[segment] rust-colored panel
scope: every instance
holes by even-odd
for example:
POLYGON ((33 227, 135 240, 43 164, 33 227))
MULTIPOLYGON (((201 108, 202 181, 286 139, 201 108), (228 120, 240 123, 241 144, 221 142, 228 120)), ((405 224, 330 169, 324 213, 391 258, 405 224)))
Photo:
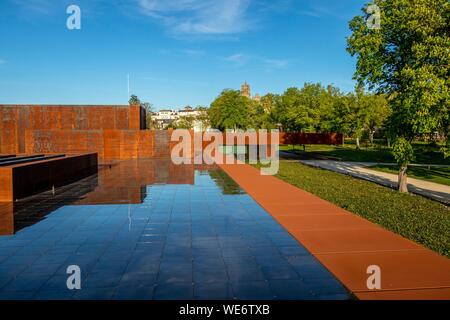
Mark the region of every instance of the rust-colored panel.
POLYGON ((153 149, 154 145, 153 143, 154 135, 151 131, 145 130, 147 131, 139 131, 138 138, 138 158, 149 158, 153 157, 154 154, 153 149))
POLYGON ((115 108, 114 111, 114 121, 115 125, 114 128, 120 130, 124 130, 129 129, 129 115, 128 108, 115 108))
POLYGON ((322 144, 337 145, 342 144, 343 135, 334 133, 330 134, 312 133, 288 133, 284 132, 280 134, 280 144, 322 144))
POLYGON ((128 128, 131 130, 140 130, 141 128, 141 107, 138 105, 130 105, 129 110, 129 123, 128 128))
POLYGON ((120 144, 121 138, 120 131, 118 130, 106 130, 105 129, 103 139, 104 137, 104 158, 107 159, 121 159, 120 154, 120 144))
POLYGON ((138 131, 120 131, 120 159, 136 159, 138 156, 138 131))
POLYGON ((13 215, 14 210, 13 203, 11 202, 9 203, 2 203, 0 206, 0 236, 5 235, 10 235, 14 234, 14 213, 13 215))
MULTIPOLYGON (((137 106, 133 109, 133 115, 131 120, 130 115, 130 106, 115 106, 111 105, 99 106, 85 106, 47 105, 43 106, 37 105, 0 105, 0 113, 20 112, 20 116, 16 117, 16 124, 22 116, 25 121, 21 122, 21 126, 25 126, 24 130, 29 129, 41 130, 60 129, 86 130, 103 129, 119 129, 124 130, 131 129, 140 130, 139 124, 143 121, 140 111, 141 108, 137 106), (130 122, 132 127, 130 129, 130 122)), ((2 122, 7 121, 2 118, 2 122)))
POLYGON ((18 153, 17 125, 17 110, 4 107, 3 106, 0 110, 2 113, 2 125, 1 138, 0 153, 18 153))
POLYGON ((92 153, 88 154, 75 155, 52 159, 32 162, 8 166, 0 169, 0 182, 7 187, 0 189, 0 201, 9 202, 52 188, 52 186, 58 187, 77 180, 97 172, 98 165, 97 154, 92 153))
POLYGON ((13 197, 13 184, 12 169, 7 167, 3 167, 1 168, 0 169, 0 185, 2 186, 0 189, 0 201, 12 201, 13 197))

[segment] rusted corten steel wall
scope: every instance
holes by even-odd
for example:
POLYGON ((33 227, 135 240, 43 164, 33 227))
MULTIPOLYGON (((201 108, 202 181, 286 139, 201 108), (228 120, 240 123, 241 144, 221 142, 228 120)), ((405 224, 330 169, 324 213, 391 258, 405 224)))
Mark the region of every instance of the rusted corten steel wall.
POLYGON ((72 155, 61 158, 51 159, 7 166, 0 168, 0 180, 2 183, 2 188, 0 191, 0 202, 9 202, 35 194, 52 188, 52 186, 59 187, 96 173, 98 169, 97 153, 86 153, 88 154, 72 155))
MULTIPOLYGON (((25 134, 26 146, 25 153, 64 153, 69 154, 91 152, 98 152, 100 162, 104 162, 110 160, 121 160, 159 157, 154 148, 155 135, 155 131, 143 130, 27 130, 25 134)), ((167 144, 166 149, 169 149, 167 144)))
POLYGON ((299 144, 304 145, 313 144, 311 145, 317 144, 340 145, 343 141, 343 134, 331 133, 327 134, 321 133, 280 133, 280 144, 299 144))
POLYGON ((99 106, 77 105, 0 105, 0 153, 21 153, 25 152, 26 146, 26 136, 25 132, 29 130, 71 130, 75 131, 88 130, 138 130, 145 129, 145 111, 140 106, 110 105, 99 106))
MULTIPOLYGON (((274 144, 271 134, 267 133, 265 136, 259 133, 255 137, 248 134, 239 135, 237 132, 229 136, 230 141, 227 141, 226 133, 219 133, 219 141, 215 141, 217 133, 212 133, 206 138, 203 133, 190 131, 191 141, 183 143, 186 143, 183 150, 177 149, 175 155, 179 157, 187 157, 182 151, 190 149, 190 153, 191 157, 197 157, 212 143, 220 145, 229 145, 233 144, 238 145, 252 145, 259 144, 265 147, 266 153, 269 157, 271 153, 270 146, 274 144)), ((317 133, 285 133, 283 132, 279 134, 278 144, 282 145, 287 144, 319 144, 338 145, 342 144, 343 139, 343 135, 334 133, 327 134, 317 133)), ((172 130, 167 130, 167 138, 170 142, 170 152, 182 141, 181 137, 178 141, 172 141, 171 136, 172 130)), ((215 156, 213 151, 213 156, 215 156)))

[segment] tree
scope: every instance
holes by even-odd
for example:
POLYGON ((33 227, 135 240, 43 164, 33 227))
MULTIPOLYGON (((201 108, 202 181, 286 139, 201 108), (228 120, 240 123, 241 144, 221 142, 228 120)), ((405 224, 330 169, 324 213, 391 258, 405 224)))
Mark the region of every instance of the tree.
MULTIPOLYGON (((448 0, 374 0, 381 13, 381 28, 372 28, 367 22, 371 17, 367 10, 368 4, 363 9, 363 14, 354 18, 350 23, 352 34, 347 40, 349 53, 357 58, 355 77, 360 84, 387 96, 392 112, 389 121, 391 131, 395 136, 394 154, 400 166, 399 177, 399 187, 406 186, 407 168, 410 160, 411 142, 417 136, 428 134, 438 131, 449 132, 445 125, 449 120, 450 91, 449 87, 450 83, 450 5, 448 0)), ((399 191, 407 192, 407 187, 399 191)))
POLYGON ((374 136, 375 132, 385 123, 390 112, 390 110, 383 95, 375 94, 366 92, 362 86, 357 86, 356 93, 351 95, 352 99, 351 107, 352 131, 356 139, 356 148, 360 150, 360 140, 364 132, 367 132, 369 138, 369 142, 373 145, 374 136))
POLYGON ((333 102, 332 108, 330 112, 330 117, 328 121, 330 130, 334 132, 340 133, 343 135, 342 144, 345 145, 345 136, 351 134, 352 130, 353 116, 353 112, 354 96, 351 94, 346 94, 348 95, 336 96, 333 102))
POLYGON ((251 100, 250 107, 248 115, 248 127, 254 129, 266 129, 268 130, 276 128, 276 121, 272 117, 272 112, 271 114, 272 106, 268 104, 272 102, 263 100, 264 96, 261 101, 251 100))
POLYGON ((386 122, 390 115, 391 111, 384 95, 370 94, 366 97, 366 101, 368 108, 368 112, 367 116, 366 129, 368 133, 370 144, 373 144, 374 140, 374 134, 382 127, 386 125, 386 122))
POLYGON ((397 162, 400 166, 398 181, 399 191, 402 192, 408 192, 407 181, 407 164, 414 160, 414 152, 412 147, 408 140, 400 136, 395 143, 393 149, 393 154, 397 162))
POLYGON ((334 129, 334 125, 336 120, 333 110, 334 111, 335 104, 339 101, 342 95, 339 89, 331 85, 328 85, 326 91, 324 89, 320 98, 319 118, 319 122, 316 130, 323 133, 338 132, 334 129))
POLYGON ((192 116, 184 116, 182 117, 181 117, 177 120, 173 122, 171 128, 176 129, 180 129, 193 130, 194 126, 195 118, 192 116))
POLYGON ((129 100, 129 104, 132 105, 140 105, 141 103, 139 99, 136 95, 131 95, 130 99, 129 100))
POLYGON ((324 89, 322 88, 320 84, 305 84, 301 91, 297 88, 288 88, 280 98, 277 103, 276 110, 278 120, 282 124, 284 131, 299 132, 314 132, 320 121, 319 113, 320 103, 320 99, 324 89))
POLYGON ((198 114, 195 119, 196 122, 200 125, 201 129, 201 131, 204 131, 209 128, 211 124, 208 112, 208 108, 201 106, 200 106, 196 108, 198 114))
POLYGON ((250 101, 247 97, 242 96, 240 91, 227 89, 222 92, 219 97, 216 98, 212 104, 208 112, 212 127, 223 131, 227 129, 246 129, 248 124, 248 116, 250 101))
POLYGON ((157 129, 157 124, 153 119, 154 110, 152 104, 148 102, 144 102, 140 105, 145 109, 146 113, 146 128, 152 130, 157 129))

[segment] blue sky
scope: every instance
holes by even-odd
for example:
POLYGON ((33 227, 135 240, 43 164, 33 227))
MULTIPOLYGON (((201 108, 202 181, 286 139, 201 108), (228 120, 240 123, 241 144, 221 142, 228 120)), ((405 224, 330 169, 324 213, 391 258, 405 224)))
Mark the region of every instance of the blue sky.
POLYGON ((127 104, 127 74, 130 74, 131 92, 155 105, 155 109, 207 105, 225 88, 239 88, 244 81, 250 82, 252 93, 281 93, 290 86, 302 86, 304 82, 332 83, 347 91, 354 88, 352 77, 356 61, 345 51, 346 38, 349 34, 348 21, 359 12, 366 0, 127 0, 0 0, 0 103, 69 104, 127 104), (81 8, 81 30, 68 30, 66 26, 67 15, 66 8, 73 3, 81 8))

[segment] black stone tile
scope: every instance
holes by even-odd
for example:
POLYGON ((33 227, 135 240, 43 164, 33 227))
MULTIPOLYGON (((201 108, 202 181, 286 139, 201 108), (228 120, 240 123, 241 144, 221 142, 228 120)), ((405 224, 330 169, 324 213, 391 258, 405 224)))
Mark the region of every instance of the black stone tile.
POLYGON ((226 300, 233 299, 233 294, 231 286, 228 282, 215 282, 211 283, 196 283, 194 286, 194 298, 201 300, 226 300))
POLYGON ((232 287, 233 293, 236 298, 240 300, 271 300, 275 298, 275 297, 270 288, 268 282, 264 281, 253 281, 251 282, 245 282, 231 283, 232 287))
POLYGON ((193 283, 166 283, 164 284, 159 284, 155 287, 153 295, 153 299, 158 300, 189 300, 193 299, 193 283))
POLYGON ((228 281, 228 276, 227 272, 225 268, 208 268, 202 267, 204 268, 195 268, 193 272, 194 278, 194 282, 196 283, 200 282, 201 283, 208 283, 224 281, 228 281))
POLYGON ((262 267, 261 269, 264 275, 265 279, 271 280, 274 279, 300 279, 300 278, 293 268, 290 266, 265 266, 267 267, 262 267))
POLYGON ((128 286, 119 286, 115 291, 113 297, 113 299, 118 300, 151 300, 153 296, 153 294, 154 286, 136 285, 130 286, 126 285, 128 286))
POLYGON ((83 288, 80 290, 75 290, 75 294, 71 297, 76 300, 111 300, 115 291, 115 288, 111 287, 104 287, 102 288, 83 288))
POLYGON ((233 267, 231 268, 227 268, 228 275, 231 282, 236 283, 238 283, 242 281, 262 281, 265 279, 263 274, 261 270, 259 268, 249 267, 233 267))
POLYGON ((312 300, 316 298, 311 291, 309 286, 305 285, 301 280, 290 279, 288 280, 270 280, 269 283, 273 293, 275 294, 276 299, 287 300, 312 300))
POLYGON ((164 265, 162 263, 158 275, 158 280, 157 278, 158 283, 164 283, 185 282, 191 282, 192 284, 193 278, 193 273, 192 264, 178 264, 164 265))

